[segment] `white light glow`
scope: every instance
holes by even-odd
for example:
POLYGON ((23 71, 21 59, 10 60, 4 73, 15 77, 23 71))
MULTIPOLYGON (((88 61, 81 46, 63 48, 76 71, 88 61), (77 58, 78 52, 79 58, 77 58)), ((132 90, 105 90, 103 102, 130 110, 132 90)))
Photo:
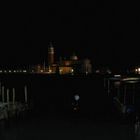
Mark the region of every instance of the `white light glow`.
POLYGON ((121 80, 123 81, 135 81, 140 80, 140 78, 134 77, 129 77, 131 78, 125 78, 121 80))
POLYGON ((114 75, 114 77, 121 77, 121 75, 114 75))
POLYGON ((100 70, 96 70, 96 73, 100 73, 100 70))
POLYGON ((74 97, 74 98, 77 102, 80 98, 80 97, 77 93, 74 97))

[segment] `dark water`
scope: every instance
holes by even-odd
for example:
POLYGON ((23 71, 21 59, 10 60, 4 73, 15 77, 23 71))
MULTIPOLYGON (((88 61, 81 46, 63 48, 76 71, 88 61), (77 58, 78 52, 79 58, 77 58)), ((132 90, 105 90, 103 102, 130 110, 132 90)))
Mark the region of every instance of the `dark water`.
POLYGON ((3 140, 7 140, 9 139, 13 140, 24 139, 43 139, 43 138, 51 140, 52 139, 83 139, 81 140, 95 139, 97 140, 106 138, 111 140, 112 139, 134 139, 134 133, 133 126, 128 125, 121 122, 119 117, 113 111, 113 107, 112 103, 107 94, 103 86, 103 81, 104 77, 98 75, 86 76, 78 76, 74 77, 70 76, 61 76, 35 75, 0 75, 0 80, 2 84, 7 88, 12 89, 10 88, 15 87, 16 91, 16 99, 24 101, 24 93, 23 89, 26 84, 28 88, 28 103, 32 105, 32 110, 29 112, 27 117, 17 120, 1 121, 1 135, 3 140), (75 92, 80 95, 80 101, 79 103, 80 109, 79 113, 73 113, 72 108, 72 98, 75 92))
POLYGON ((54 112, 65 112, 72 108, 71 107, 72 98, 75 93, 78 93, 80 96, 80 101, 81 111, 85 112, 88 111, 96 111, 100 110, 104 111, 104 107, 110 102, 106 101, 108 100, 106 96, 107 95, 104 91, 103 84, 103 77, 99 76, 88 76, 90 77, 82 76, 73 77, 71 76, 58 76, 38 75, 1 75, 0 78, 3 86, 4 84, 6 89, 7 88, 12 89, 10 88, 15 87, 16 93, 16 99, 19 100, 22 98, 23 101, 24 99, 24 85, 27 85, 28 89, 28 100, 29 102, 33 102, 34 104, 35 109, 44 110, 45 107, 46 112, 49 111, 50 106, 51 107, 56 111, 54 112))

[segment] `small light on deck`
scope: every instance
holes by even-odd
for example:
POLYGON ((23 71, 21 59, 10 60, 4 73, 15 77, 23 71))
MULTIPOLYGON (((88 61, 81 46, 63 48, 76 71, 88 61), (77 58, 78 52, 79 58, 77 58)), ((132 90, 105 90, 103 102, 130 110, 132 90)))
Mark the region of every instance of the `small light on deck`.
POLYGON ((80 97, 77 93, 75 96, 74 94, 74 98, 77 102, 80 98, 80 97))

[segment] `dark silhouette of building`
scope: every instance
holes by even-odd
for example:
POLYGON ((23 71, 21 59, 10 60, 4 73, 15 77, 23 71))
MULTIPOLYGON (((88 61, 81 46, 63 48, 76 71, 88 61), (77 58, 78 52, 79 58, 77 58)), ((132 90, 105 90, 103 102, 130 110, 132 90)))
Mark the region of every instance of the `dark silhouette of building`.
POLYGON ((48 49, 48 66, 52 66, 54 63, 54 48, 51 42, 50 45, 48 49))

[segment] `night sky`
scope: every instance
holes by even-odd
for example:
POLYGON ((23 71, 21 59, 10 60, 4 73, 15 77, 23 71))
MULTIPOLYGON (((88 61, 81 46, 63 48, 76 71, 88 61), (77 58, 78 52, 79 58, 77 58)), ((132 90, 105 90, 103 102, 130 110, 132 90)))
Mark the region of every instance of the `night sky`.
POLYGON ((125 66, 127 66, 135 64, 139 64, 140 60, 140 56, 138 50, 140 45, 139 41, 140 33, 139 35, 140 28, 139 9, 137 4, 127 3, 124 4, 117 1, 112 3, 103 1, 97 2, 95 0, 93 4, 89 3, 89 4, 80 2, 79 4, 73 3, 58 3, 40 4, 35 6, 31 5, 22 8, 11 8, 7 10, 3 11, 1 18, 1 46, 0 65, 21 65, 42 63, 45 58, 47 61, 47 49, 51 40, 55 48, 56 52, 56 60, 60 55, 68 58, 74 51, 81 59, 86 58, 90 58, 94 64, 99 65, 125 66))

